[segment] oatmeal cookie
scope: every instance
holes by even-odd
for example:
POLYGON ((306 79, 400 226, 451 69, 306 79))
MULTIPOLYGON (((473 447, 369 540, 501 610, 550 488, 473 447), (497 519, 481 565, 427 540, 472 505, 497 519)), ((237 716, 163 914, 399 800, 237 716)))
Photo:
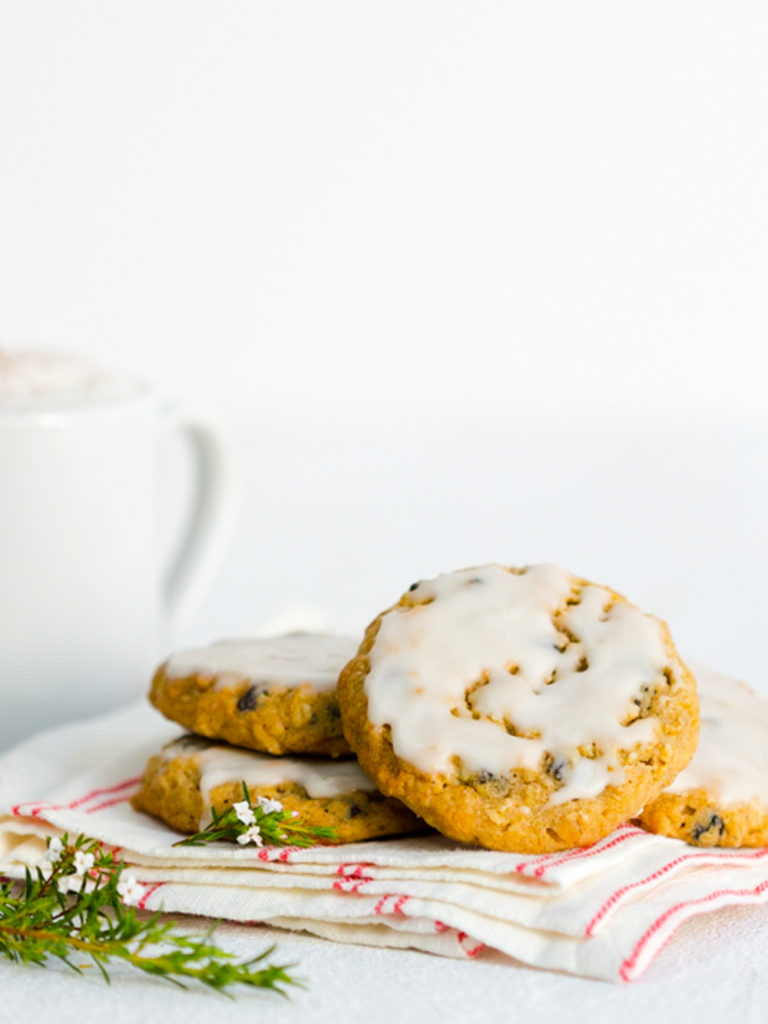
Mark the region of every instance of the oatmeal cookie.
POLYGON ((519 569, 490 565, 459 571, 413 585, 396 605, 379 615, 369 627, 356 657, 342 671, 337 689, 345 735, 364 769, 386 795, 396 797, 446 836, 495 849, 538 853, 591 844, 634 815, 669 783, 692 757, 699 729, 695 680, 678 655, 665 624, 641 611, 615 592, 547 564, 519 569))
POLYGON ((663 793, 645 806, 637 822, 649 831, 677 838, 697 846, 760 847, 768 845, 768 700, 759 696, 744 683, 722 674, 695 667, 701 705, 701 731, 698 747, 690 763, 663 793))
POLYGON ((261 797, 279 801, 287 812, 296 811, 306 825, 333 827, 339 842, 353 842, 381 836, 422 831, 427 827, 398 801, 383 796, 354 760, 291 759, 274 757, 215 743, 197 736, 187 735, 167 745, 148 761, 140 790, 132 799, 133 808, 150 813, 182 832, 194 833, 208 825, 211 805, 219 814, 243 799, 242 782, 246 783, 252 800, 261 797))
POLYGON ((165 716, 197 734, 272 754, 300 753, 337 756, 351 753, 342 733, 335 686, 340 669, 354 653, 356 645, 352 640, 327 634, 293 633, 282 636, 221 641, 207 647, 177 652, 158 668, 151 685, 150 700, 165 716))

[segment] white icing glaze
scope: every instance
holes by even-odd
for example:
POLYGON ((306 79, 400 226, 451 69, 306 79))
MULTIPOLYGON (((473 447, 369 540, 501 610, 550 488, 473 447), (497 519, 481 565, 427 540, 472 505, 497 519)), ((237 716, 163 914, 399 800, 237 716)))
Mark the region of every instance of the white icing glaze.
POLYGON ((165 671, 168 678, 182 678, 194 675, 217 677, 216 687, 230 686, 244 682, 268 685, 277 689, 288 689, 307 684, 316 692, 334 690, 341 669, 356 653, 357 643, 353 640, 328 634, 297 632, 269 638, 251 638, 224 640, 206 647, 181 651, 172 655, 166 663, 165 671))
POLYGON ((658 722, 650 716, 623 727, 644 687, 664 683, 663 670, 670 662, 659 621, 624 602, 614 603, 609 590, 592 584, 581 589, 580 603, 567 606, 559 622, 580 641, 559 650, 568 639, 552 621, 552 614, 568 600, 576 585, 574 578, 562 568, 545 565, 528 567, 524 573, 513 573, 495 564, 444 575, 417 585, 413 598, 433 602, 412 608, 397 607, 384 616, 370 656, 371 667, 365 683, 369 718, 375 726, 390 725, 395 754, 424 772, 454 774, 457 757, 465 774, 488 773, 505 777, 515 768, 538 769, 545 754, 552 755, 562 785, 550 799, 550 803, 597 796, 607 785, 621 783, 623 775, 617 753, 653 739, 658 722), (603 753, 595 758, 581 757, 577 749, 595 742, 603 753), (471 709, 465 701, 465 689, 479 680, 487 680, 470 695, 471 709), (530 738, 507 733, 505 720, 519 732, 538 734, 530 738), (588 668, 578 671, 582 657, 587 657, 588 668), (546 684, 555 671, 556 682, 546 684))
POLYGON ((350 794, 357 790, 374 793, 376 788, 355 760, 335 760, 316 758, 295 759, 265 755, 224 745, 209 745, 204 740, 195 742, 184 739, 168 745, 163 750, 163 759, 168 760, 181 755, 197 756, 200 767, 200 788, 207 819, 211 791, 227 783, 245 781, 252 799, 258 795, 260 789, 273 787, 285 783, 295 783, 302 786, 310 798, 330 798, 350 794))
POLYGON ((724 805, 746 803, 756 799, 768 803, 768 700, 754 693, 746 684, 731 677, 694 665, 693 670, 697 680, 700 701, 701 727, 698 747, 691 761, 666 790, 672 794, 682 794, 697 789, 705 789, 724 805))

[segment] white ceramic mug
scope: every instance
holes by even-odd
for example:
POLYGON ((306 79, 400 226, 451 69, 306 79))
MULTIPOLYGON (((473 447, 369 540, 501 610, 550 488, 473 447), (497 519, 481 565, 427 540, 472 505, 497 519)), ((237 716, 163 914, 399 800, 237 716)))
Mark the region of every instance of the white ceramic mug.
POLYGON ((225 437, 215 424, 194 414, 163 410, 149 388, 120 382, 118 386, 90 390, 73 399, 54 394, 31 401, 0 403, 0 749, 41 728, 106 710, 147 691, 151 672, 169 639, 168 623, 176 623, 194 608, 221 555, 232 518, 232 459, 225 437), (192 447, 196 469, 192 504, 175 559, 163 576, 156 537, 158 524, 157 463, 158 435, 165 421, 180 429, 192 447))

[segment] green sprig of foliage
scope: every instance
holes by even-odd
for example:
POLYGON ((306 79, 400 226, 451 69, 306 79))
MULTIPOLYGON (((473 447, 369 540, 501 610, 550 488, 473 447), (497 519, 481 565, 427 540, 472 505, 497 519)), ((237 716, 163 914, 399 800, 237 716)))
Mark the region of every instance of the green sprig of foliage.
POLYGON ((337 842, 336 831, 331 827, 306 825, 298 815, 287 812, 278 801, 258 799, 252 801, 246 783, 242 781, 243 802, 234 805, 221 814, 214 807, 210 808, 212 820, 206 828, 177 842, 175 846, 198 846, 217 841, 237 842, 244 845, 252 842, 257 845, 309 847, 316 845, 320 841, 337 842))
POLYGON ((126 871, 126 865, 97 842, 81 835, 70 841, 66 833, 60 838, 49 839, 45 863, 26 873, 23 883, 10 881, 0 885, 0 953, 14 963, 43 965, 55 957, 77 972, 91 964, 81 962, 84 957, 97 966, 107 982, 109 962, 122 961, 139 970, 184 986, 189 980, 226 993, 234 985, 271 989, 285 995, 286 987, 300 983, 288 973, 290 965, 278 965, 268 962, 274 946, 243 963, 212 942, 215 925, 201 937, 182 934, 174 922, 161 921, 161 914, 146 915, 133 906, 141 897, 144 888, 126 871))

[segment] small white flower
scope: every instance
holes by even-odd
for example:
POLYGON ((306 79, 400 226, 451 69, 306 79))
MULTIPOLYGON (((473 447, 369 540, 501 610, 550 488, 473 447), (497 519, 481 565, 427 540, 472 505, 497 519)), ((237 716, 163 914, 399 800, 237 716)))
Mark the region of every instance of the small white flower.
POLYGON ((84 853, 81 849, 75 852, 74 860, 75 874, 81 877, 93 867, 94 861, 94 855, 91 853, 84 853))
POLYGON ((259 847, 264 846, 259 827, 257 825, 253 825, 244 833, 237 837, 237 842, 242 845, 245 845, 251 843, 259 847))
POLYGON ((291 812, 291 817, 294 818, 298 817, 299 816, 299 812, 296 810, 295 810, 291 812))
POLYGON ((124 875, 117 885, 117 892, 125 906, 136 906, 144 893, 144 887, 131 875, 124 875))
POLYGON ((75 874, 71 874, 57 878, 57 886, 60 892, 64 894, 71 892, 81 892, 79 891, 91 892, 97 887, 97 880, 93 878, 75 874))
POLYGON ((237 817, 242 824, 249 826, 255 824, 255 818, 254 813, 247 801, 241 801, 233 805, 233 809, 237 817))
POLYGON ((283 806, 281 802, 274 799, 263 797, 258 797, 257 800, 258 805, 266 815, 267 814, 283 811, 283 806))
POLYGON ((50 841, 45 856, 45 860, 51 864, 52 864, 59 860, 63 851, 63 844, 61 839, 57 837, 50 838, 50 841))

